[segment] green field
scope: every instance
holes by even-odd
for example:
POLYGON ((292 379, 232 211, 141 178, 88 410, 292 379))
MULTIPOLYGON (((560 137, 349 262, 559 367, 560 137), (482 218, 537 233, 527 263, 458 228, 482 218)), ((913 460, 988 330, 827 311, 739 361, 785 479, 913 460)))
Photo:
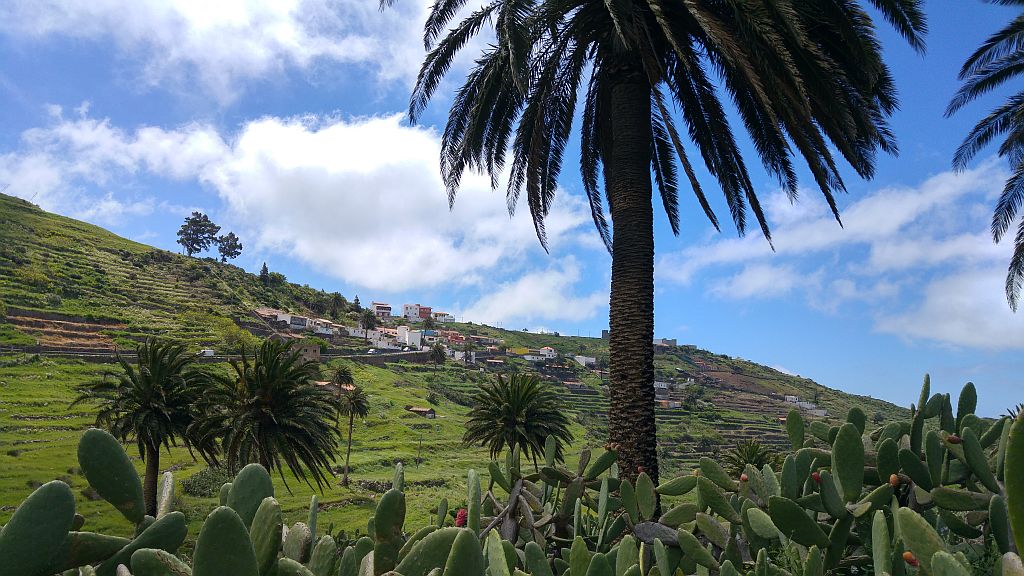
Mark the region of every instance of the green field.
MULTIPOLYGON (((347 489, 333 484, 320 493, 286 473, 290 494, 279 476, 273 478, 288 522, 305 520, 311 495, 319 494, 322 526, 349 531, 364 530, 379 491, 359 484, 366 481, 391 482, 394 462, 404 462, 409 493, 417 495, 409 501, 412 524, 425 522, 440 499, 447 496, 453 508, 465 500, 465 472, 471 467, 485 472, 489 459, 483 449, 464 447, 460 441, 466 408, 442 399, 434 406, 439 417, 431 421, 403 410, 406 404, 426 405, 426 383, 468 379, 465 368, 453 363, 439 370, 416 365, 396 365, 387 370, 354 363, 354 375, 371 396, 371 410, 366 420, 356 421, 353 439, 351 486, 347 489)), ((70 484, 75 491, 89 530, 126 535, 131 528, 107 502, 89 500, 86 480, 76 468, 76 445, 81 433, 93 423, 94 416, 88 405, 82 404, 69 409, 77 384, 97 378, 114 366, 9 356, 0 361, 0 524, 4 524, 16 505, 41 483, 58 478, 70 484)), ((187 514, 194 534, 206 514, 216 506, 216 498, 191 497, 182 492, 180 482, 205 469, 206 464, 192 460, 185 448, 174 448, 162 455, 161 468, 172 470, 177 480, 178 508, 187 514)), ((142 475, 144 468, 132 445, 127 448, 142 475)), ((586 442, 582 427, 573 427, 581 448, 586 442)), ((340 449, 338 459, 339 469, 345 455, 340 449)))

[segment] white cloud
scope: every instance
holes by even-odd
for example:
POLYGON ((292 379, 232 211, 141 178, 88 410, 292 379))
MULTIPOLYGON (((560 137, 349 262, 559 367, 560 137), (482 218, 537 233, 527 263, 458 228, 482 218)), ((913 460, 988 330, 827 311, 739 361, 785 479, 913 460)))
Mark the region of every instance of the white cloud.
POLYGON ((367 65, 380 80, 412 79, 423 56, 421 31, 429 1, 398 2, 391 8, 381 11, 376 0, 139 0, 129 2, 122 0, 12 0, 0 6, 0 31, 24 41, 41 41, 53 36, 109 42, 116 46, 122 59, 136 69, 141 82, 150 87, 174 82, 191 92, 196 82, 223 102, 236 97, 239 81, 265 78, 293 68, 313 73, 318 62, 367 65))
MULTIPOLYGON (((131 186, 132 177, 150 175, 179 180, 198 180, 217 193, 226 205, 220 220, 240 233, 251 251, 269 251, 297 258, 316 270, 357 285, 388 293, 440 285, 472 285, 507 277, 521 270, 526 255, 540 248, 526 207, 512 218, 508 215, 503 195, 492 191, 487 177, 467 173, 454 208, 450 210, 437 167, 440 139, 433 130, 405 125, 399 115, 351 119, 266 118, 245 124, 229 142, 208 125, 190 124, 173 130, 144 126, 128 133, 105 121, 84 117, 66 121, 58 112, 52 126, 27 130, 23 135, 25 151, 0 157, 0 182, 12 181, 12 192, 33 199, 45 208, 104 222, 154 209, 154 203, 117 198, 118 185, 131 186), (99 197, 84 191, 89 187, 101 189, 99 197)), ((553 253, 568 244, 577 245, 582 229, 589 228, 590 218, 582 200, 562 192, 545 224, 553 253)), ((162 203, 157 208, 177 214, 188 208, 162 203)))
POLYGON ((1009 313, 1003 293, 1003 277, 1006 268, 991 267, 969 269, 942 276, 928 284, 923 291, 923 299, 908 310, 891 316, 881 316, 875 326, 880 332, 962 346, 997 350, 1012 349, 1024 349, 1024 315, 1009 313))
MULTIPOLYGON (((765 207, 772 225, 775 253, 756 232, 742 238, 716 240, 662 256, 658 261, 659 278, 687 285, 697 273, 723 265, 734 265, 751 261, 818 254, 846 247, 863 246, 879 249, 880 255, 874 263, 881 269, 899 259, 888 246, 895 241, 903 243, 901 252, 912 250, 921 255, 932 253, 931 247, 937 238, 945 238, 950 232, 947 220, 950 207, 966 197, 990 194, 994 187, 1001 188, 1006 174, 999 163, 990 161, 963 173, 943 172, 928 179, 917 187, 889 187, 873 192, 850 204, 841 214, 844 227, 839 226, 818 197, 807 191, 795 206, 790 206, 783 192, 769 194, 765 207)), ((951 247, 946 251, 951 257, 963 257, 992 252, 980 242, 976 253, 966 254, 951 247)), ((956 216, 964 215, 958 210, 956 216)))
MULTIPOLYGON (((257 245, 290 253, 318 269, 353 283, 384 291, 397 291, 418 287, 481 282, 484 274, 515 262, 538 245, 529 215, 525 209, 510 219, 501 194, 490 191, 488 178, 467 173, 454 206, 450 211, 437 168, 439 153, 438 135, 431 130, 403 125, 399 116, 320 122, 266 119, 248 124, 239 134, 228 157, 204 170, 202 177, 218 190, 234 219, 258 231, 257 245)), ((589 222, 582 200, 562 193, 546 223, 549 240, 554 251, 568 239, 566 235, 589 222)))
POLYGON ((769 195, 764 207, 773 226, 774 254, 760 236, 710 241, 659 257, 657 265, 657 278, 686 286, 699 277, 709 288, 709 294, 728 299, 756 299, 800 296, 815 310, 835 315, 845 303, 855 302, 876 318, 875 329, 949 344, 991 349, 1024 348, 1021 315, 1014 315, 1006 305, 1002 285, 1012 246, 1010 239, 995 246, 987 229, 992 200, 1002 188, 1007 173, 999 161, 990 160, 965 173, 942 172, 916 186, 885 187, 860 197, 841 212, 845 228, 838 227, 824 203, 813 196, 792 204, 781 192, 769 195))
POLYGON ((78 217, 90 221, 108 225, 116 224, 127 217, 136 216, 144 216, 153 212, 155 202, 151 199, 127 202, 116 199, 109 193, 101 198, 93 200, 85 209, 78 213, 78 217))
POLYGON ((580 321, 594 317, 608 302, 608 292, 596 292, 580 295, 575 293, 576 286, 580 279, 580 266, 573 257, 564 257, 545 270, 533 271, 489 291, 461 313, 468 319, 491 324, 506 323, 511 321, 532 322, 538 320, 561 321, 580 321))
POLYGON ((131 134, 115 127, 107 121, 83 117, 65 121, 58 106, 51 111, 55 124, 44 128, 29 129, 22 134, 23 150, 0 155, 0 182, 9 186, 7 192, 31 200, 46 209, 106 225, 115 224, 125 217, 150 214, 158 204, 150 197, 134 198, 131 192, 115 195, 113 189, 121 186, 123 178, 145 171, 180 180, 195 176, 203 168, 227 153, 228 147, 213 128, 196 124, 169 131, 153 127, 143 127, 131 134), (84 183, 99 189, 99 193, 86 191, 84 183))
POLYGON ((773 266, 765 264, 753 264, 744 267, 741 271, 730 277, 715 281, 711 286, 711 291, 719 296, 731 299, 769 298, 780 296, 788 293, 805 281, 794 268, 787 266, 773 266))

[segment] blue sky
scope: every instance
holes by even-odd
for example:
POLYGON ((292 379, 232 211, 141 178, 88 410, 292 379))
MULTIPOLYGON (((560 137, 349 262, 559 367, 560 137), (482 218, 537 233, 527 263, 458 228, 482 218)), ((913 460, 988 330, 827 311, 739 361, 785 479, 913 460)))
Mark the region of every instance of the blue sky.
MULTIPOLYGON (((437 173, 437 145, 450 95, 473 54, 466 53, 417 127, 402 116, 423 51, 420 30, 427 4, 412 0, 382 14, 370 0, 72 2, 11 0, 0 8, 0 187, 54 211, 102 225, 124 236, 174 250, 174 233, 185 215, 197 208, 240 236, 246 250, 236 263, 255 272, 263 262, 297 282, 396 305, 413 301, 500 326, 597 335, 607 324, 608 258, 592 228, 572 158, 562 176, 558 202, 549 220, 550 255, 540 250, 525 208, 509 219, 501 192, 491 192, 484 177, 468 176, 451 212, 437 173)), ((902 109, 891 120, 902 151, 898 158, 880 157, 875 180, 866 183, 845 170, 849 196, 840 199, 845 228, 836 225, 813 189, 790 205, 767 175, 755 169, 753 177, 773 225, 776 253, 757 235, 739 239, 731 225, 716 234, 691 198, 683 197, 683 234, 674 238, 662 213, 656 219, 656 334, 726 354, 750 359, 836 387, 909 405, 925 372, 931 372, 934 390, 955 392, 969 379, 979 386, 983 411, 994 414, 1023 399, 1024 313, 1012 314, 1001 291, 1011 245, 993 245, 986 229, 1006 169, 990 149, 964 174, 950 172, 950 157, 965 132, 1001 95, 997 93, 947 120, 942 115, 963 60, 984 38, 1015 15, 1015 10, 967 0, 928 1, 928 54, 918 55, 882 25, 882 39, 901 94, 902 109)))

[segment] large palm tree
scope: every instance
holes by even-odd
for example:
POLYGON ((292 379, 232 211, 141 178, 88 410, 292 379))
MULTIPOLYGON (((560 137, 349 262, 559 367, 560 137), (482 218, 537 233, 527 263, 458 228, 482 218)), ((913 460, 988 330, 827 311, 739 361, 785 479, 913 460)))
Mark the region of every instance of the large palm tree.
POLYGON ((347 445, 342 483, 343 487, 349 485, 348 479, 354 422, 355 417, 365 418, 369 412, 369 398, 365 391, 351 381, 341 383, 337 382, 339 390, 339 413, 348 416, 348 428, 347 445))
POLYGON ((241 361, 231 360, 231 374, 214 376, 201 401, 201 415, 190 430, 205 441, 218 440, 230 470, 241 464, 257 462, 269 471, 277 470, 284 481, 283 467, 287 466, 299 479, 309 484, 308 473, 321 489, 325 485, 336 448, 338 431, 334 425, 338 404, 334 393, 326 387, 313 384, 320 372, 316 362, 304 360, 292 343, 266 339, 250 356, 243 350, 241 361))
POLYGON ((123 442, 134 441, 145 463, 144 494, 147 515, 155 516, 161 447, 168 448, 180 439, 190 451, 195 447, 203 454, 213 448, 210 443, 197 442, 195 436, 189 433, 189 426, 193 423, 194 405, 199 395, 204 376, 193 369, 193 358, 181 344, 151 338, 137 347, 137 358, 135 366, 118 353, 117 360, 121 370, 106 372, 102 380, 81 385, 77 389, 80 394, 72 405, 84 402, 97 404, 99 408, 95 425, 106 429, 123 442))
MULTIPOLYGON (((1024 91, 1018 91, 976 124, 955 153, 953 163, 956 169, 963 170, 974 156, 996 138, 1006 135, 998 151, 1000 156, 1008 159, 1012 173, 1006 183, 994 210, 990 228, 994 241, 998 243, 1010 228, 1024 200, 1024 91)), ((967 60, 962 67, 958 78, 964 82, 945 111, 947 117, 974 100, 1024 73, 1024 12, 1003 28, 988 38, 967 60)), ((1017 227, 1014 252, 1011 258, 1005 283, 1006 296, 1011 309, 1017 310, 1021 290, 1024 285, 1024 219, 1017 227)), ((1024 0, 987 0, 995 4, 1024 6, 1024 0)))
MULTIPOLYGON (((426 56, 411 98, 410 118, 418 120, 458 52, 486 26, 493 24, 493 41, 488 42, 453 99, 441 143, 441 172, 452 203, 466 169, 487 172, 496 188, 511 153, 506 200, 511 213, 523 191, 541 243, 546 248, 544 221, 551 207, 580 96, 580 170, 595 224, 612 256, 610 303, 610 387, 609 440, 616 445, 624 477, 635 476, 641 466, 654 478, 658 477, 653 383, 654 257, 652 198, 655 184, 673 232, 679 232, 678 179, 689 185, 713 226, 720 227, 691 156, 696 151, 723 191, 730 214, 740 234, 746 230, 748 206, 769 243, 770 231, 723 100, 730 99, 764 167, 793 199, 798 191, 795 158, 802 158, 838 220, 835 193, 845 191, 835 152, 863 179, 873 176, 876 151, 897 152, 886 119, 897 106, 894 86, 870 14, 854 0, 493 0, 471 13, 442 36, 466 0, 436 0, 425 24, 426 56)), ((924 17, 919 0, 869 0, 871 4, 916 48, 923 51, 924 17)))
POLYGON ((563 445, 572 441, 569 418, 565 414, 565 408, 555 391, 547 384, 541 382, 536 374, 514 374, 506 379, 499 375, 495 381, 482 384, 472 397, 472 408, 469 413, 463 440, 466 445, 478 445, 487 447, 492 458, 496 457, 505 449, 513 450, 518 448, 522 454, 536 462, 538 457, 543 458, 546 439, 550 436, 556 438, 557 458, 561 461, 563 445))

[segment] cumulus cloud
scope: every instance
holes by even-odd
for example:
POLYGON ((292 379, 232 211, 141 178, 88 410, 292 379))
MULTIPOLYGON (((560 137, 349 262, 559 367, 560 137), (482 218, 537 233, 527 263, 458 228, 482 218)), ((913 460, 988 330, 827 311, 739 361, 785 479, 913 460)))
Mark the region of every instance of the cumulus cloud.
MULTIPOLYGON (((173 130, 147 126, 129 132, 103 121, 86 117, 65 119, 58 111, 52 126, 27 130, 23 135, 24 150, 0 158, 0 181, 12 182, 11 190, 48 208, 97 222, 153 210, 154 204, 116 195, 117 185, 138 175, 201 182, 224 201, 224 219, 247 238, 248 248, 291 256, 321 272, 356 285, 389 292, 444 285, 472 285, 522 271, 527 254, 541 251, 527 209, 510 218, 502 195, 491 190, 488 178, 468 173, 451 211, 438 171, 439 137, 433 130, 405 125, 399 115, 349 119, 308 117, 285 119, 268 117, 245 124, 233 137, 227 139, 210 126, 192 123, 173 130), (103 191, 98 195, 83 191, 89 187, 103 191)), ((546 222, 549 244, 555 254, 564 245, 575 244, 590 222, 584 201, 577 197, 561 193, 546 222)), ((160 204, 156 208, 178 213, 188 208, 160 204)))
POLYGON ((734 265, 760 260, 818 255, 850 247, 864 247, 877 250, 877 256, 867 263, 876 273, 887 269, 887 265, 910 258, 909 264, 916 264, 920 258, 912 258, 911 251, 936 263, 954 258, 974 257, 993 258, 998 254, 989 241, 973 243, 962 238, 953 243, 948 236, 958 231, 949 227, 973 224, 975 228, 962 231, 976 237, 987 229, 987 224, 963 219, 965 210, 949 210, 967 199, 989 196, 993 189, 1001 190, 1006 174, 997 162, 991 161, 964 173, 942 172, 915 187, 888 187, 872 192, 853 202, 842 212, 843 228, 838 225, 822 201, 809 191, 793 206, 781 191, 769 195, 766 210, 772 226, 775 253, 757 233, 741 238, 721 239, 667 254, 659 258, 659 278, 687 285, 696 274, 725 265, 734 265), (937 254, 931 249, 939 242, 952 242, 937 254), (895 248, 893 242, 902 243, 895 248))
POLYGON ((580 295, 575 293, 576 285, 580 279, 580 266, 574 257, 564 257, 547 269, 528 273, 513 281, 505 283, 491 290, 463 311, 462 315, 471 320, 492 324, 496 324, 513 320, 527 322, 542 320, 559 321, 579 321, 594 317, 608 302, 608 292, 594 292, 580 295))
POLYGON ((837 225, 824 203, 812 196, 793 205, 783 193, 769 194, 765 206, 773 231, 776 253, 771 251, 761 236, 732 239, 716 239, 659 257, 657 269, 658 279, 687 286, 698 278, 709 286, 709 294, 725 299, 803 298, 812 308, 837 315, 846 303, 857 302, 876 317, 875 329, 954 345, 994 349, 1024 347, 1021 318, 1012 314, 1004 301, 1002 284, 1011 248, 1010 241, 995 246, 987 229, 992 199, 1002 187, 1007 174, 1001 164, 993 159, 963 173, 942 172, 915 186, 884 187, 860 197, 841 212, 845 228, 837 225))
MULTIPOLYGON (((532 222, 525 209, 510 219, 501 195, 491 190, 488 178, 467 173, 453 209, 449 209, 437 166, 439 151, 438 135, 431 130, 403 125, 398 115, 350 120, 317 121, 266 119, 248 124, 237 137, 230 155, 205 170, 202 177, 215 187, 236 219, 257 228, 260 245, 295 255, 313 267, 356 284, 387 291, 481 281, 482 274, 521 259, 528 251, 539 249, 532 222)), ((582 200, 562 193, 545 225, 552 248, 556 252, 570 233, 589 223, 582 200)))
POLYGON ((723 297, 733 299, 768 298, 779 296, 788 293, 806 281, 794 268, 787 266, 774 266, 766 264, 752 264, 745 267, 739 272, 729 277, 715 281, 710 288, 712 292, 723 297))
POLYGON ((116 194, 109 188, 118 186, 117 179, 144 171, 179 180, 194 177, 200 170, 228 152, 227 146, 214 129, 194 123, 172 131, 154 127, 144 127, 130 133, 111 125, 108 121, 83 117, 65 120, 59 107, 50 111, 55 124, 44 128, 29 129, 22 134, 22 150, 0 155, 0 181, 8 185, 8 192, 31 200, 44 208, 105 225, 114 224, 125 217, 150 214, 159 206, 155 198, 127 193, 116 194), (100 189, 100 194, 86 190, 84 183, 100 189))
POLYGON ((1024 348, 1024 315, 1007 313, 1003 291, 1004 267, 978 267, 940 276, 927 284, 923 291, 923 298, 908 310, 894 315, 880 317, 875 327, 880 331, 911 338, 928 340, 960 346, 1000 350, 1024 348))
POLYGON ((365 65, 381 80, 412 79, 424 54, 420 34, 429 1, 399 2, 383 12, 374 0, 233 0, 206 2, 195 0, 97 0, 82 2, 75 0, 11 0, 0 7, 0 32, 25 40, 40 41, 53 36, 112 42, 122 57, 137 69, 139 80, 151 87, 171 81, 199 85, 221 100, 228 101, 237 95, 239 81, 262 78, 291 69, 310 71, 320 62, 365 65))

